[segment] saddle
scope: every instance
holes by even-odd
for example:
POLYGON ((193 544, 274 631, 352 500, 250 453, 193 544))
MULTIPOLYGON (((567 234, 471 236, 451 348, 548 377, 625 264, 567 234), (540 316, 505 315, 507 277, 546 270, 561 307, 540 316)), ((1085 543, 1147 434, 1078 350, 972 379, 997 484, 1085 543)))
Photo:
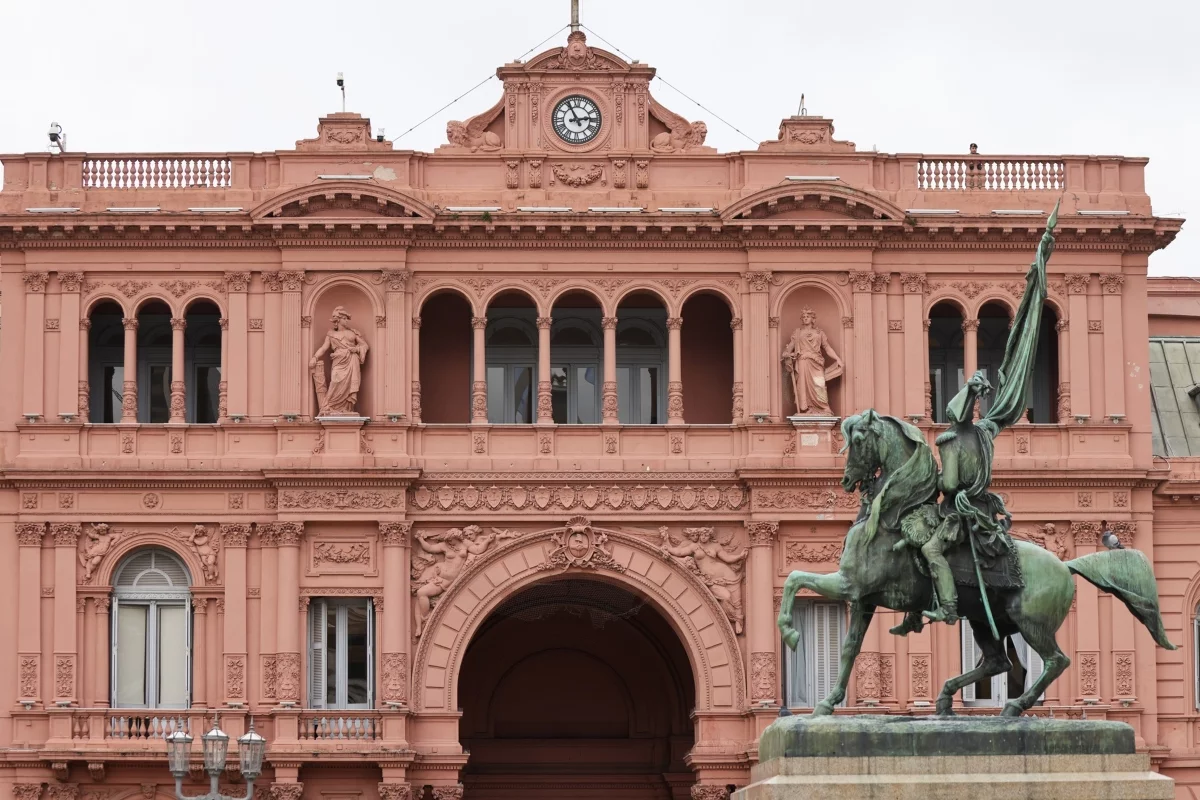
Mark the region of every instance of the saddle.
MULTIPOLYGON (((1020 589, 1024 587, 1024 580, 1015 546, 1009 539, 1009 545, 1003 553, 993 559, 987 560, 981 557, 979 567, 985 586, 998 590, 1020 589)), ((944 552, 956 585, 974 587, 978 583, 969 542, 965 542, 944 552)))

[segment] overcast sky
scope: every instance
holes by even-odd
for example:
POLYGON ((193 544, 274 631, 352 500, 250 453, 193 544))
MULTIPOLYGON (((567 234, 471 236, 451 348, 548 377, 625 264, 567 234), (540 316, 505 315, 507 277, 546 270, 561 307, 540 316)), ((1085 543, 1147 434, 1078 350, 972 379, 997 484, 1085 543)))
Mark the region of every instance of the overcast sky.
MULTIPOLYGON (((711 110, 703 111, 657 80, 650 89, 669 109, 708 123, 708 143, 723 151, 751 148, 775 136, 780 118, 795 113, 802 91, 810 113, 834 118, 838 137, 887 152, 960 153, 974 140, 985 154, 1124 154, 1150 157, 1146 181, 1157 215, 1200 216, 1200 4, 1197 0, 940 2, 749 0, 582 0, 582 22, 629 55, 657 68, 660 76, 711 110), (752 142, 714 117, 715 113, 749 136, 752 142)), ((196 151, 261 151, 293 147, 294 140, 314 136, 318 116, 341 108, 334 75, 346 73, 347 109, 367 116, 392 139, 491 74, 492 80, 398 141, 396 147, 428 150, 444 142, 445 121, 478 114, 500 97, 494 68, 525 53, 569 21, 569 0, 335 2, 243 0, 174 1, 6 0, 0 25, 0 153, 44 150, 50 121, 63 125, 70 149, 97 152, 196 151)), ((1150 261, 1151 274, 1200 274, 1200 218, 1150 261)), ((565 42, 564 30, 537 51, 565 42)))

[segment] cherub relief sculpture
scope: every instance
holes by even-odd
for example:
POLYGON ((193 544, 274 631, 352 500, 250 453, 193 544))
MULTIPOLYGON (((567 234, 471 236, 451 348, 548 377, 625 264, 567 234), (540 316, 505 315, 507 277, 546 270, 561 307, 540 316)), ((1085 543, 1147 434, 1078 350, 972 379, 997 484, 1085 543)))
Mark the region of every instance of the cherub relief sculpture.
POLYGON ((650 113, 667 127, 668 131, 657 134, 650 142, 650 147, 655 153, 672 153, 679 152, 703 145, 707 134, 706 124, 702 121, 691 123, 679 115, 667 109, 651 97, 650 102, 650 113))
POLYGON ((801 327, 794 330, 782 354, 782 361, 787 372, 791 376, 797 416, 834 416, 829 404, 827 382, 842 375, 843 363, 831 346, 824 331, 815 325, 816 314, 808 307, 801 310, 801 327), (826 355, 830 360, 831 364, 826 365, 826 355))
POLYGON ((83 550, 79 555, 79 561, 84 570, 83 584, 91 583, 96 570, 104 559, 112 550, 114 546, 123 536, 120 532, 112 531, 109 525, 104 523, 97 523, 90 526, 87 532, 83 550))
POLYGON ((195 551, 201 563, 206 582, 211 584, 216 582, 219 577, 217 562, 217 553, 212 541, 212 534, 203 524, 197 524, 188 538, 188 541, 195 551))
POLYGON ((736 635, 743 631, 744 613, 742 602, 742 575, 748 550, 743 548, 739 554, 728 547, 732 537, 732 530, 719 540, 712 526, 684 528, 685 541, 675 544, 666 526, 658 529, 662 540, 661 548, 664 554, 681 560, 686 568, 699 576, 709 588, 734 627, 736 635))
POLYGON ((500 150, 503 144, 499 135, 486 130, 504 109, 504 96, 491 108, 480 114, 470 118, 465 122, 453 120, 447 123, 446 136, 450 144, 466 148, 473 152, 481 151, 490 152, 500 150))
POLYGON ((484 553, 498 541, 517 537, 516 532, 493 529, 491 533, 485 533, 479 525, 469 525, 463 528, 453 528, 436 537, 429 537, 419 530, 413 540, 417 546, 413 551, 411 564, 412 592, 416 597, 414 636, 419 637, 436 601, 459 576, 472 557, 484 553))
POLYGON ((334 328, 327 333, 323 343, 313 356, 309 364, 319 404, 319 416, 354 416, 361 380, 361 369, 370 346, 359 332, 348 325, 351 316, 341 305, 334 309, 330 322, 334 328), (327 352, 330 358, 330 374, 327 388, 324 367, 321 360, 327 352))

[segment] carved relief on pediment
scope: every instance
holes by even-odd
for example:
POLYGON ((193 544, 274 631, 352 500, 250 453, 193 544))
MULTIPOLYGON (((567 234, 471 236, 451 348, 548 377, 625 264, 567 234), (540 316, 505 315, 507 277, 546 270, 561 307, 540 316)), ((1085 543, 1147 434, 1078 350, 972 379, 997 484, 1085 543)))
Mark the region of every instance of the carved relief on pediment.
POLYGON ((319 119, 317 137, 296 141, 296 151, 345 150, 392 150, 392 143, 388 141, 379 141, 373 136, 369 119, 352 112, 339 112, 319 119))

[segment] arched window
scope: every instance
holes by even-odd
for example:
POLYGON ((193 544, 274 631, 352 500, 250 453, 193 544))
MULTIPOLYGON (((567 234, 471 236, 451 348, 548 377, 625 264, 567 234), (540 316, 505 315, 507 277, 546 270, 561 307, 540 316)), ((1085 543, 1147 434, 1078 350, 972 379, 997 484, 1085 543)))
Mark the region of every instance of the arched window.
POLYGON ((619 421, 623 424, 660 424, 666 422, 666 346, 665 309, 624 309, 617 328, 616 346, 619 421))
POLYGON ((564 309, 564 317, 554 317, 551 330, 551 369, 550 374, 553 420, 556 424, 598 424, 600 420, 601 364, 601 332, 598 323, 599 309, 593 314, 587 309, 564 309))
POLYGON ((124 384, 124 335, 122 309, 110 300, 97 305, 90 313, 88 339, 89 420, 93 423, 117 423, 121 421, 124 384))
POLYGON ((190 575, 178 557, 163 549, 144 549, 129 555, 114 572, 112 607, 112 707, 117 708, 188 708, 190 704, 191 648, 190 575))
POLYGON ((537 367, 537 331, 535 325, 535 310, 531 307, 489 309, 485 351, 486 355, 488 414, 488 422, 494 424, 526 424, 535 422, 537 367))

